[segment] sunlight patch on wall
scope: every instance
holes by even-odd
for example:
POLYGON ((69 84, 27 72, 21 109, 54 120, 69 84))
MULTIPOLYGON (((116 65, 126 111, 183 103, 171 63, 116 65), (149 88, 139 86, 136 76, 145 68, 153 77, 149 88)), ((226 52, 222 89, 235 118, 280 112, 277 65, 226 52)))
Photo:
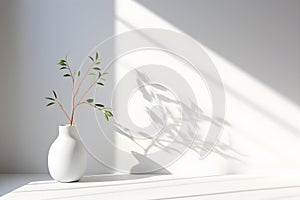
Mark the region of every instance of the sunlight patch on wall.
MULTIPOLYGON (((300 142, 300 107, 271 88, 243 71, 236 65, 212 50, 209 47, 203 46, 199 40, 198 42, 206 51, 215 64, 219 72, 224 84, 226 95, 226 119, 221 140, 213 153, 203 160, 199 160, 198 155, 190 150, 183 158, 173 165, 168 168, 172 173, 189 173, 205 175, 212 174, 247 173, 270 173, 280 170, 295 170, 300 167, 300 160, 295 159, 300 151, 299 140, 300 142)), ((148 9, 134 1, 115 0, 115 26, 116 34, 135 29, 142 28, 159 28, 172 30, 184 34, 184 31, 179 29, 148 9)), ((124 75, 124 71, 116 69, 116 75, 117 79, 124 75)), ((199 90, 198 86, 194 84, 193 90, 199 90)), ((154 63, 158 63, 161 61, 155 57, 154 63)), ((126 62, 130 67, 131 61, 127 59, 126 62)), ((118 48, 117 42, 114 48, 118 48)), ((123 67, 127 68, 125 62, 123 67)))

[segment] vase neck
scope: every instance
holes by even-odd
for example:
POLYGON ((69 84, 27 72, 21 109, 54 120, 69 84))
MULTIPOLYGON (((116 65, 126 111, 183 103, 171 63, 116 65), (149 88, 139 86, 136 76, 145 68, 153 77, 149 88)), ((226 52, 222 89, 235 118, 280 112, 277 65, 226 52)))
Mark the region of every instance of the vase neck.
POLYGON ((59 137, 71 137, 75 139, 77 139, 77 130, 76 126, 71 126, 65 125, 67 126, 59 126, 59 137))

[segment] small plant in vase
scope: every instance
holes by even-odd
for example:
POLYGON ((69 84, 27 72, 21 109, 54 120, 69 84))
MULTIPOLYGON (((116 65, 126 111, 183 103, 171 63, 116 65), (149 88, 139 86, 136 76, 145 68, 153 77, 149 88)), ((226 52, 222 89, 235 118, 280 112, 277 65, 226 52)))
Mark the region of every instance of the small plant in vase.
POLYGON ((49 101, 46 107, 57 105, 63 113, 69 122, 70 124, 59 126, 59 135, 50 147, 48 157, 48 166, 51 176, 56 180, 62 182, 69 182, 78 181, 82 176, 86 167, 86 157, 84 149, 78 138, 77 130, 74 121, 77 108, 82 105, 88 105, 102 112, 107 122, 113 116, 111 109, 106 107, 100 103, 96 103, 93 98, 87 98, 91 90, 95 86, 104 86, 104 77, 109 73, 101 71, 99 54, 97 51, 95 57, 89 56, 90 64, 84 74, 82 75, 80 70, 74 72, 68 61, 68 57, 59 61, 60 70, 64 72, 63 77, 71 79, 71 109, 69 115, 68 113, 60 101, 57 94, 54 90, 52 91, 53 95, 50 97, 44 97, 49 101), (93 81, 90 84, 87 89, 83 90, 82 87, 88 76, 93 77, 93 81), (79 96, 80 91, 83 93, 79 96))
POLYGON ((44 98, 50 101, 47 105, 47 107, 54 105, 58 105, 61 110, 69 121, 69 122, 72 127, 74 120, 75 112, 78 107, 83 104, 86 104, 95 108, 96 108, 103 113, 106 120, 108 121, 110 117, 113 117, 113 115, 110 108, 106 108, 103 104, 98 103, 94 103, 94 99, 88 98, 90 99, 85 99, 89 93, 93 86, 97 85, 104 86, 104 76, 108 74, 106 71, 102 73, 98 65, 100 65, 99 53, 97 51, 94 59, 90 55, 89 58, 92 62, 85 73, 81 79, 81 71, 74 72, 69 64, 67 55, 65 59, 60 60, 58 64, 61 65, 60 70, 67 72, 62 76, 66 78, 71 78, 72 86, 72 91, 71 112, 69 116, 66 111, 64 107, 58 99, 57 93, 53 89, 53 97, 46 97, 44 98), (79 99, 77 102, 76 99, 83 83, 88 76, 93 76, 94 80, 79 99))

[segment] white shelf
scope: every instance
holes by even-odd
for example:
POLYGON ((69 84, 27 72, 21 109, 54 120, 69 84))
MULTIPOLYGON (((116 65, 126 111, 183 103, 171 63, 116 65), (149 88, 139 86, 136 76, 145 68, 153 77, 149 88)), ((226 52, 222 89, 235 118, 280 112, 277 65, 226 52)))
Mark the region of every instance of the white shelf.
POLYGON ((233 199, 254 200, 258 199, 271 200, 286 199, 293 200, 300 199, 300 179, 298 175, 255 176, 237 175, 202 177, 183 177, 171 175, 128 175, 116 174, 92 176, 83 177, 80 182, 68 183, 59 183, 52 180, 47 174, 2 174, 0 177, 0 194, 3 195, 0 199, 7 200, 13 200, 18 199, 27 200, 33 200, 37 199, 42 200, 69 199, 76 200, 95 199, 99 200, 103 199, 107 199, 111 200, 116 199, 175 199, 210 199, 235 200, 233 199))

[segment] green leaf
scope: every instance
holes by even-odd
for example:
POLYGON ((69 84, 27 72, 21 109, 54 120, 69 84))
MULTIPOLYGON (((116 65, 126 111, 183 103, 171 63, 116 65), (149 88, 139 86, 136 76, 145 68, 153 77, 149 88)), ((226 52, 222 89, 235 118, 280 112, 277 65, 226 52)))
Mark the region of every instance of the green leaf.
POLYGON ((97 103, 97 104, 94 105, 97 107, 104 107, 104 105, 102 104, 97 103))
POLYGON ((81 73, 79 70, 77 74, 79 78, 81 73))
POLYGON ((104 108, 101 109, 100 107, 99 110, 101 110, 103 113, 106 120, 109 121, 109 117, 113 117, 113 113, 110 111, 104 108))
POLYGON ((96 52, 96 60, 98 60, 99 54, 98 56, 98 52, 96 52))
POLYGON ((105 114, 107 113, 104 113, 105 118, 108 122, 109 121, 109 117, 105 114))
POLYGON ((101 72, 98 73, 98 78, 102 77, 101 76, 101 72))
POLYGON ((67 67, 64 67, 64 66, 60 68, 60 70, 67 69, 67 67))
POLYGON ((101 69, 97 67, 93 67, 94 70, 99 70, 100 72, 101 69))
POLYGON ((95 100, 92 99, 87 99, 86 102, 91 103, 95 100))
POLYGON ((64 66, 66 66, 66 60, 60 60, 58 64, 64 66))
POLYGON ((70 77, 72 75, 68 74, 65 74, 64 77, 70 77))
POLYGON ((55 99, 50 97, 45 97, 45 99, 53 101, 55 101, 55 99))
POLYGON ((87 75, 97 75, 94 73, 90 73, 87 75))
POLYGON ((103 111, 107 116, 112 117, 113 116, 112 112, 111 112, 108 110, 103 110, 103 111))
POLYGON ((91 56, 87 56, 93 61, 94 63, 94 60, 91 56))
POLYGON ((98 65, 102 62, 99 61, 94 64, 98 65))
POLYGON ((57 95, 55 91, 53 89, 53 93, 56 100, 57 99, 57 95))
POLYGON ((56 103, 52 102, 46 105, 48 107, 55 104, 56 103))
POLYGON ((112 112, 107 110, 108 116, 113 117, 113 116, 112 112))
POLYGON ((103 72, 102 75, 106 75, 110 73, 107 72, 103 72))
POLYGON ((104 84, 100 82, 97 82, 98 85, 104 86, 104 84))

